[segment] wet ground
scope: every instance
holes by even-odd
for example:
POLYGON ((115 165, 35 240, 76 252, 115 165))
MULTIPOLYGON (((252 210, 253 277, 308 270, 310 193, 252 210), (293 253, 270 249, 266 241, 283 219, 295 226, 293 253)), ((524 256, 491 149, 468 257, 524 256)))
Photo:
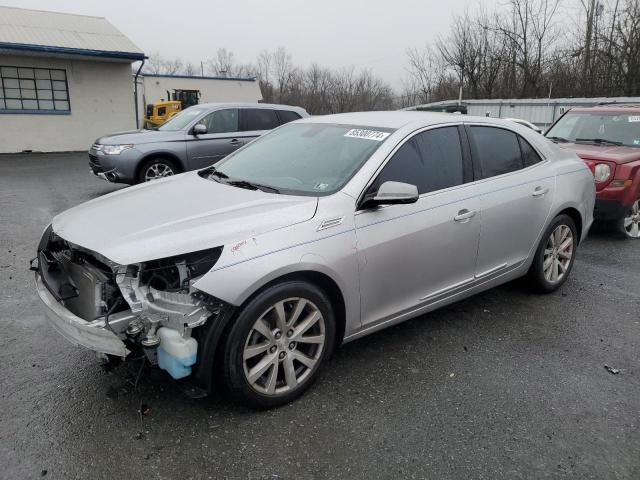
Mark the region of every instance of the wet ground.
POLYGON ((560 292, 545 296, 531 294, 522 282, 512 283, 342 347, 324 370, 315 386, 300 400, 278 410, 255 412, 234 405, 221 395, 199 400, 190 399, 162 372, 145 373, 135 389, 135 369, 103 373, 91 352, 70 345, 46 324, 34 294, 33 280, 27 266, 43 228, 57 212, 121 187, 108 184, 90 175, 84 154, 0 156, 0 438, 0 478, 78 478, 107 479, 144 478, 336 479, 340 478, 527 479, 533 478, 640 479, 640 243, 612 238, 605 232, 594 232, 581 247, 572 275, 560 292), (620 370, 616 375, 606 370, 605 365, 620 370))

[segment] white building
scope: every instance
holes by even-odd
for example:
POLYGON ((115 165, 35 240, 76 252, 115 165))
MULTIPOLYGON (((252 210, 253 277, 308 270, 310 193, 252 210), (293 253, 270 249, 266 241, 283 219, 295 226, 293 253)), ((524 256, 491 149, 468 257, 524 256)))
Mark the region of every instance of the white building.
POLYGON ((262 100, 261 92, 258 81, 254 78, 242 78, 199 76, 173 75, 162 75, 146 73, 138 77, 138 92, 140 124, 141 125, 146 105, 156 102, 173 99, 172 95, 176 90, 197 92, 199 99, 198 103, 219 102, 258 102, 262 100))
POLYGON ((30 151, 61 151, 84 150, 98 137, 107 133, 136 128, 134 92, 131 62, 144 60, 144 53, 104 18, 4 7, 0 7, 0 153, 30 151))

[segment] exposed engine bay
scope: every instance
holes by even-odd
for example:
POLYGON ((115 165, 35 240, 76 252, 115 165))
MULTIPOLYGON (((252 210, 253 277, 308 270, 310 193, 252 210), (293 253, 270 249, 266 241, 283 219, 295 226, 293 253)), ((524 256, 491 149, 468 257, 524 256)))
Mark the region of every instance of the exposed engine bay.
POLYGON ((59 237, 49 229, 44 235, 38 250, 38 270, 46 287, 59 303, 75 315, 88 323, 99 323, 123 341, 129 352, 142 350, 152 364, 158 364, 177 379, 191 374, 190 366, 196 361, 197 343, 191 336, 192 331, 220 313, 225 303, 194 288, 195 281, 210 270, 220 257, 222 251, 221 247, 130 265, 119 265, 95 253, 70 243, 59 237))

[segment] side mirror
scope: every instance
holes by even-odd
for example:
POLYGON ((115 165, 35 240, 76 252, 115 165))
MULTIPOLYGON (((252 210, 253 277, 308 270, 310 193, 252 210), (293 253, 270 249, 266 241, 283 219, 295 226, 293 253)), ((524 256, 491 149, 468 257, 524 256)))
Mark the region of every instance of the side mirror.
POLYGON ((206 134, 208 130, 205 124, 196 124, 193 128, 192 130, 192 134, 196 136, 206 134))
POLYGON ((372 192, 367 194, 361 206, 362 209, 373 208, 383 205, 406 204, 416 203, 419 198, 418 188, 414 185, 400 182, 387 181, 380 186, 377 192, 372 192))

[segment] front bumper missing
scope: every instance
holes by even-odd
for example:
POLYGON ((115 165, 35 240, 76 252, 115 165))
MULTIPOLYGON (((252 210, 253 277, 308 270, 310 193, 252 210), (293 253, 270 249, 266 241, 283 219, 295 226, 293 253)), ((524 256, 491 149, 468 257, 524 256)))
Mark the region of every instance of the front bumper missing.
POLYGON ((124 343, 116 334, 105 328, 104 321, 100 320, 88 322, 75 315, 58 302, 50 292, 44 283, 40 273, 36 271, 35 276, 36 289, 50 324, 64 337, 73 344, 79 345, 94 351, 125 358, 129 352, 124 343))

